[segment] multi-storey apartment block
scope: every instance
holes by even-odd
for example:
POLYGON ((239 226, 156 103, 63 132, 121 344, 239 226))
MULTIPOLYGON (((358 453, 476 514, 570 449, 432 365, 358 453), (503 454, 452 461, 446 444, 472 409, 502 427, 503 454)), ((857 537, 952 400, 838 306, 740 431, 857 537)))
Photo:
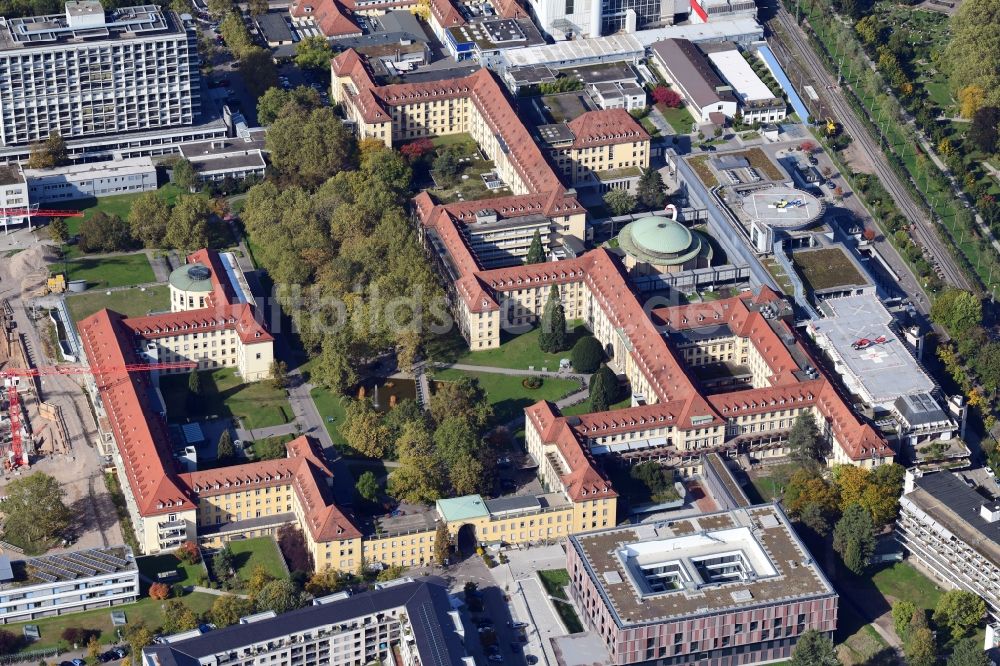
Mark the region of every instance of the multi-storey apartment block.
POLYGON ((896 537, 911 555, 916 558, 940 581, 952 588, 959 588, 975 594, 984 599, 989 613, 995 621, 1000 620, 1000 500, 982 495, 954 474, 946 471, 923 475, 918 471, 909 471, 905 478, 903 495, 900 500, 900 514, 896 524, 896 537))
POLYGON ((642 170, 649 167, 650 137, 643 127, 623 108, 587 111, 567 123, 541 126, 538 133, 548 146, 551 161, 559 170, 565 181, 575 188, 595 188, 602 191, 615 187, 626 187, 638 180, 642 170))
POLYGON ((108 548, 90 549, 12 561, 6 555, 0 556, 0 623, 20 622, 137 601, 139 594, 139 573, 131 551, 126 545, 108 548))
MULTIPOLYGON (((444 243, 441 237, 454 235, 472 247, 481 267, 496 267, 522 263, 535 233, 539 233, 547 254, 556 250, 564 239, 584 240, 586 211, 562 183, 508 101, 502 87, 488 70, 482 69, 467 77, 412 84, 377 86, 365 62, 354 50, 347 50, 332 61, 333 98, 343 105, 347 118, 355 123, 360 138, 376 138, 390 147, 398 142, 432 136, 468 133, 496 166, 496 176, 509 188, 513 195, 437 206, 426 192, 415 200, 425 238, 432 246, 444 243)), ((648 149, 641 146, 635 160, 648 160, 648 149)), ((631 136, 623 141, 641 143, 641 137, 631 136)), ((468 268, 453 267, 458 274, 468 268)))
POLYGON ((788 660, 800 635, 811 628, 830 636, 837 626, 838 596, 777 505, 763 505, 695 517, 592 532, 570 537, 567 552, 570 590, 587 628, 605 644, 608 654, 603 661, 594 655, 593 663, 674 665, 702 663, 724 666, 788 660))
POLYGON ((279 615, 269 613, 243 618, 239 624, 186 639, 181 635, 143 650, 141 666, 253 666, 262 665, 287 666, 351 666, 375 663, 387 663, 399 666, 474 666, 463 645, 465 630, 459 613, 451 607, 447 590, 438 584, 406 578, 376 585, 374 590, 353 596, 343 593, 313 600, 312 606, 279 615))
POLYGON ((200 107, 199 62, 196 31, 183 23, 177 14, 152 5, 126 7, 106 13, 98 0, 72 0, 66 4, 65 14, 19 18, 0 18, 0 145, 9 146, 44 140, 55 131, 67 139, 193 124, 200 107))

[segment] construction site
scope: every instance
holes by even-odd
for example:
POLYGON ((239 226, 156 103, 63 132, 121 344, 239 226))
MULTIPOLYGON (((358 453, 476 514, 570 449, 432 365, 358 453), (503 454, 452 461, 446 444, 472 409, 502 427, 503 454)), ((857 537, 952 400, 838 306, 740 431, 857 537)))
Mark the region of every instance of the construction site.
MULTIPOLYGON (((105 483, 104 472, 109 464, 96 448, 98 432, 85 387, 88 369, 77 364, 69 364, 58 344, 60 321, 49 314, 51 303, 66 286, 58 277, 51 275, 48 268, 57 258, 54 247, 37 242, 30 247, 9 255, 0 265, 0 463, 4 475, 0 479, 0 496, 5 495, 5 486, 13 480, 39 470, 56 478, 65 491, 64 501, 75 514, 74 532, 62 542, 65 548, 100 547, 122 543, 122 535, 113 501, 105 483)), ((0 543, 0 550, 17 550, 0 543)))

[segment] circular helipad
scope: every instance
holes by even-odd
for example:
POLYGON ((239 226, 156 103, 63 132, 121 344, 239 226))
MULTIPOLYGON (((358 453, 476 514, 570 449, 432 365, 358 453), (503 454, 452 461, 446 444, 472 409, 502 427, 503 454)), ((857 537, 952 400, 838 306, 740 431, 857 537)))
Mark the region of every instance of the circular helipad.
POLYGON ((749 219, 771 227, 790 229, 804 228, 814 223, 822 216, 825 206, 824 202, 815 196, 804 191, 789 187, 779 186, 759 190, 745 194, 743 198, 743 212, 749 219))

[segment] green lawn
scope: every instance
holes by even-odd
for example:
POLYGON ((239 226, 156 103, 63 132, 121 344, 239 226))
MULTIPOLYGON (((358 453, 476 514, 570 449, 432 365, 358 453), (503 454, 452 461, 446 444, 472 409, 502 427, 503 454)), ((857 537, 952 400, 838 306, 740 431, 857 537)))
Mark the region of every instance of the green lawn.
POLYGON ((683 105, 679 108, 669 108, 663 105, 658 105, 657 107, 677 134, 689 134, 694 120, 689 111, 683 105))
POLYGON ((182 578, 171 581, 170 585, 178 583, 186 586, 195 585, 204 573, 205 569, 203 563, 193 564, 182 563, 174 554, 164 554, 137 558, 137 564, 141 574, 147 577, 153 582, 157 582, 157 574, 175 569, 182 578))
MULTIPOLYGON (((558 371, 559 361, 564 358, 569 358, 569 350, 553 354, 544 353, 539 349, 538 340, 540 328, 536 327, 528 332, 502 340, 500 347, 488 350, 467 352, 456 359, 456 363, 497 367, 526 370, 532 365, 536 371, 546 367, 549 371, 558 371)), ((570 347, 579 338, 589 333, 581 322, 571 322, 570 347)))
MULTIPOLYGON (((28 622, 5 625, 4 629, 18 636, 23 635, 24 624, 33 624, 39 627, 40 639, 26 646, 24 651, 32 651, 56 647, 69 648, 60 636, 66 628, 75 627, 100 631, 99 641, 104 644, 117 642, 117 635, 111 621, 111 610, 125 612, 128 623, 142 622, 155 631, 161 627, 163 619, 162 602, 147 597, 136 603, 41 619, 28 622)), ((194 592, 183 597, 184 603, 197 613, 202 614, 209 610, 217 597, 206 593, 194 592)))
POLYGON ((933 609, 942 593, 941 589, 931 580, 907 562, 899 562, 882 569, 872 576, 873 583, 884 596, 893 600, 908 600, 917 606, 927 609, 933 609))
POLYGON ((318 411, 322 417, 326 427, 334 444, 338 446, 346 446, 346 441, 338 429, 345 419, 345 412, 344 401, 350 399, 325 389, 317 387, 312 389, 311 396, 318 411))
POLYGON ((288 576, 279 548, 272 537, 259 537, 250 539, 239 539, 228 542, 229 547, 234 556, 234 563, 237 574, 242 581, 248 581, 254 569, 258 566, 262 566, 274 578, 287 578, 288 576))
POLYGON ((538 570, 539 577, 547 593, 551 596, 565 600, 567 599, 565 588, 570 582, 568 571, 564 569, 538 570))
POLYGON ((580 385, 574 380, 552 378, 546 377, 541 387, 533 390, 525 388, 521 383, 524 377, 486 373, 475 373, 448 369, 435 372, 432 378, 437 381, 453 381, 462 376, 469 376, 478 379, 481 387, 486 391, 488 400, 493 407, 495 424, 501 425, 523 415, 523 409, 540 400, 555 401, 579 389, 580 385))
MULTIPOLYGON (((80 224, 100 211, 110 215, 117 215, 123 219, 127 219, 132 203, 143 193, 133 193, 97 198, 90 198, 66 201, 50 207, 54 209, 67 209, 83 211, 84 217, 66 219, 70 235, 78 234, 80 224)), ((171 183, 156 190, 171 205, 184 190, 171 183)))
POLYGON ((52 271, 59 272, 65 268, 67 281, 78 280, 86 280, 89 289, 102 289, 155 282, 155 277, 147 256, 142 252, 132 253, 100 258, 84 257, 73 259, 62 264, 56 263, 52 265, 52 271))
POLYGON ((156 287, 134 288, 115 291, 108 294, 104 291, 92 291, 81 294, 71 294, 66 297, 66 304, 74 321, 78 321, 102 309, 107 308, 131 317, 146 315, 151 312, 160 312, 169 310, 169 289, 166 285, 156 287))
POLYGON ((569 575, 566 569, 555 569, 551 570, 542 570, 537 573, 547 593, 551 596, 556 610, 570 634, 582 632, 584 628, 572 605, 566 601, 557 601, 567 599, 564 589, 569 583, 569 575))
POLYGON ((168 422, 182 423, 205 418, 218 417, 239 418, 246 429, 255 429, 284 424, 292 420, 292 411, 284 391, 273 387, 266 381, 243 383, 241 378, 235 376, 235 368, 222 368, 215 370, 201 372, 201 395, 195 400, 189 400, 188 373, 164 376, 160 380, 160 386, 167 408, 168 422))
MULTIPOLYGON (((750 478, 752 487, 752 491, 756 493, 759 502, 769 502, 782 495, 782 487, 771 477, 751 474, 750 478)), ((747 491, 751 491, 751 488, 746 488, 747 491)))

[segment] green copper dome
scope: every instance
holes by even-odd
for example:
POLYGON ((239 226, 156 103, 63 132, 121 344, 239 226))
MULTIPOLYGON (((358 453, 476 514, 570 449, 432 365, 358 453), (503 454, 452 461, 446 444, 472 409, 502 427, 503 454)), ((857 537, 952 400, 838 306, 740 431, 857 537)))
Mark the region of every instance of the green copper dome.
POLYGON ((619 234, 619 245, 624 251, 638 260, 655 265, 669 265, 682 264, 697 256, 702 248, 702 239, 680 223, 665 217, 654 217, 650 216, 635 221, 625 226, 619 234))

